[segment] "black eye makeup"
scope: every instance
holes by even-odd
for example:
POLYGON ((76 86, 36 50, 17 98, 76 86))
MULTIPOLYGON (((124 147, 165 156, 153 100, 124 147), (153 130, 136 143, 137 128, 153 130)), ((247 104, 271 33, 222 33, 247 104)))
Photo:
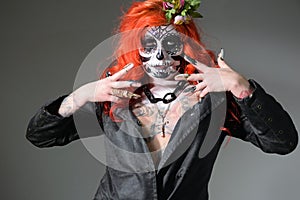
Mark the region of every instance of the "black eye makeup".
POLYGON ((176 34, 166 34, 163 38, 162 36, 162 40, 159 40, 154 37, 150 36, 146 36, 141 40, 142 48, 143 49, 141 49, 143 53, 150 54, 154 53, 157 49, 157 48, 161 48, 168 54, 172 56, 177 55, 179 55, 182 51, 183 47, 183 43, 180 36, 176 34))
POLYGON ((176 55, 180 54, 183 48, 183 43, 181 39, 178 35, 172 34, 168 34, 170 35, 165 36, 162 41, 162 46, 165 51, 170 55, 176 55))
POLYGON ((144 37, 146 38, 142 39, 141 43, 143 48, 143 52, 146 53, 151 53, 156 50, 157 46, 157 43, 155 39, 151 37, 144 37))

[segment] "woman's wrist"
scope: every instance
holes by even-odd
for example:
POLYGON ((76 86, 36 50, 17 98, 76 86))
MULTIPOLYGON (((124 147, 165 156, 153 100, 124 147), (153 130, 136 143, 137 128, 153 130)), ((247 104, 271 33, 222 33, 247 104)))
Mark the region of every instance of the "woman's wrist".
POLYGON ((73 114, 74 113, 88 101, 88 98, 85 93, 85 86, 81 86, 83 87, 79 88, 73 92, 62 101, 64 102, 62 102, 58 112, 61 116, 66 117, 67 117, 73 114))
POLYGON ((254 91, 249 82, 249 81, 244 78, 242 79, 235 84, 234 85, 233 90, 232 88, 231 92, 236 98, 241 99, 251 96, 253 92, 254 91))
POLYGON ((58 111, 59 114, 64 117, 67 117, 73 114, 79 107, 80 106, 77 106, 75 102, 74 97, 75 96, 74 93, 71 93, 70 95, 65 98, 62 102, 58 111))

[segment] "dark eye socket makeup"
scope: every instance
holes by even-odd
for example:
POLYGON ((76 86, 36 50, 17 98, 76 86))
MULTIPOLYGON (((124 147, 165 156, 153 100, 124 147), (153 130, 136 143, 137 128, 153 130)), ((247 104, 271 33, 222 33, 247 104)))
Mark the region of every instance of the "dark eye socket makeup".
MULTIPOLYGON (((162 41, 162 47, 168 54, 173 55, 178 54, 181 50, 183 47, 183 43, 181 39, 178 35, 172 34, 165 36, 162 41)), ((145 36, 145 37, 141 42, 143 49, 144 52, 146 53, 150 53, 156 50, 158 45, 156 39, 153 37, 149 36, 145 36)))
POLYGON ((169 54, 173 55, 177 54, 181 51, 183 47, 183 43, 181 39, 178 35, 170 34, 163 39, 162 44, 163 47, 165 51, 169 54))
POLYGON ((146 53, 150 53, 157 48, 157 44, 156 40, 152 37, 144 37, 146 38, 142 39, 141 43, 143 48, 143 51, 146 53))

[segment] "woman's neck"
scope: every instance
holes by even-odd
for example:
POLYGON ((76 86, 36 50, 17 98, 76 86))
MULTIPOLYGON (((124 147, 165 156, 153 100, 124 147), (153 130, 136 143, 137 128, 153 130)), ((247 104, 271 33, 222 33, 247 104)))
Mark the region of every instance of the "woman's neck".
MULTIPOLYGON (((161 78, 152 78, 152 77, 148 80, 150 84, 151 82, 152 87, 150 89, 151 93, 157 98, 162 98, 168 93, 173 93, 177 86, 178 81, 174 80, 170 80, 161 78)), ((163 102, 158 102, 157 104, 158 106, 162 104, 162 108, 163 107, 168 104, 161 103, 163 102)))
POLYGON ((173 80, 175 79, 171 80, 161 78, 157 78, 149 77, 148 82, 153 84, 154 87, 158 87, 171 88, 176 88, 176 86, 178 82, 179 81, 173 80))

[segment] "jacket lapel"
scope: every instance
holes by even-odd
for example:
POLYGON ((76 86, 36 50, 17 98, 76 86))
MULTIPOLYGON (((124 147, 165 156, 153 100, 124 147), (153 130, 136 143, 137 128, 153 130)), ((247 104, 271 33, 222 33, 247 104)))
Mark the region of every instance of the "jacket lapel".
POLYGON ((196 136, 201 138, 203 143, 201 145, 198 156, 201 158, 205 157, 212 149, 214 147, 220 136, 220 129, 224 124, 226 113, 226 92, 220 92, 218 93, 210 93, 203 98, 202 101, 196 104, 181 117, 176 126, 172 134, 170 141, 165 150, 161 160, 158 167, 158 172, 164 167, 170 164, 178 159, 191 145, 195 140, 196 136), (210 119, 205 120, 208 116, 210 119))

